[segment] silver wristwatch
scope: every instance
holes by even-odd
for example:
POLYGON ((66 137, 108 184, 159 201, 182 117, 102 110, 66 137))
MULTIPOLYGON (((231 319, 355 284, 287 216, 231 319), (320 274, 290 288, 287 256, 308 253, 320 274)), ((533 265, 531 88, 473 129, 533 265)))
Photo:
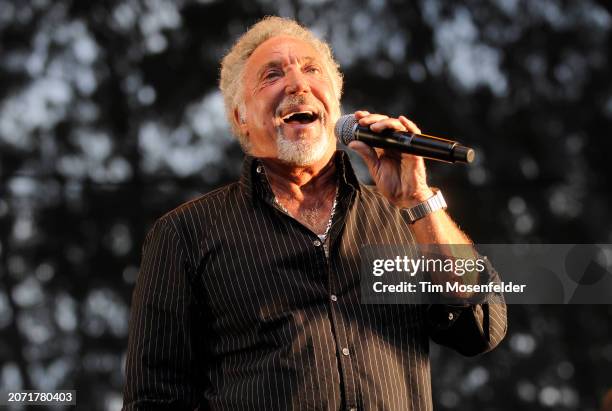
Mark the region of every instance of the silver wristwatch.
POLYGON ((436 211, 447 208, 446 202, 440 190, 436 188, 432 188, 434 195, 423 202, 418 204, 414 207, 402 209, 407 213, 410 223, 413 223, 422 218, 436 211))

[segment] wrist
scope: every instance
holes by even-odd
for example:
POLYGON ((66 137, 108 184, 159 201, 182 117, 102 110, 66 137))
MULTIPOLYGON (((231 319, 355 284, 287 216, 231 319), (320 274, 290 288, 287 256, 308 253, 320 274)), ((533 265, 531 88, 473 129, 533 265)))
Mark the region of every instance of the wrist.
POLYGON ((425 186, 425 187, 418 189, 408 196, 399 200, 393 203, 397 208, 411 208, 427 200, 435 195, 434 191, 430 187, 425 186))
POLYGON ((419 220, 439 210, 443 210, 447 208, 447 205, 443 196, 439 189, 433 188, 431 190, 433 195, 428 197, 423 201, 414 206, 402 209, 407 215, 410 223, 414 223, 419 220))

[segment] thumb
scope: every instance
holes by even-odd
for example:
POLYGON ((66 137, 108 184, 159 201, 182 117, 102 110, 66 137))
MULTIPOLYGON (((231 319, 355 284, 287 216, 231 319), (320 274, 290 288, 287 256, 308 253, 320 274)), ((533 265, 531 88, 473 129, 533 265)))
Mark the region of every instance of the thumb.
POLYGON ((364 143, 360 141, 353 141, 348 144, 348 147, 356 151, 366 164, 371 173, 378 167, 379 160, 376 151, 371 147, 364 143))

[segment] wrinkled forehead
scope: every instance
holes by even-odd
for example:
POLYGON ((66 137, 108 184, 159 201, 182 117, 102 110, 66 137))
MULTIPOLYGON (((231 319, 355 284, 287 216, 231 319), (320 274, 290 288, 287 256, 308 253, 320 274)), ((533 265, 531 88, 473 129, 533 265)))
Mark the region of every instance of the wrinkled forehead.
POLYGON ((315 47, 307 41, 292 37, 284 36, 275 36, 265 41, 258 46, 249 57, 246 63, 246 67, 248 71, 259 70, 262 66, 276 65, 281 66, 285 64, 298 63, 302 64, 310 62, 317 62, 324 63, 323 58, 315 47))

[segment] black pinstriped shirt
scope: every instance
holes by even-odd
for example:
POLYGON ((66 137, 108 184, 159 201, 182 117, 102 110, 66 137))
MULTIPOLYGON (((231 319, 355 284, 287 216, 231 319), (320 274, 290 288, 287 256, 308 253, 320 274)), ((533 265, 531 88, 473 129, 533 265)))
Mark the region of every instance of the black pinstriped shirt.
POLYGON ((247 156, 240 180, 185 204, 159 219, 147 236, 143 249, 143 258, 132 301, 123 410, 365 410, 432 410, 429 353, 429 338, 471 356, 494 348, 506 334, 506 309, 504 304, 484 304, 461 308, 438 305, 360 305, 360 246, 367 244, 416 244, 405 216, 374 189, 357 182, 346 153, 339 151, 334 158, 339 179, 338 205, 329 234, 329 258, 317 235, 278 208, 259 160, 247 156))

